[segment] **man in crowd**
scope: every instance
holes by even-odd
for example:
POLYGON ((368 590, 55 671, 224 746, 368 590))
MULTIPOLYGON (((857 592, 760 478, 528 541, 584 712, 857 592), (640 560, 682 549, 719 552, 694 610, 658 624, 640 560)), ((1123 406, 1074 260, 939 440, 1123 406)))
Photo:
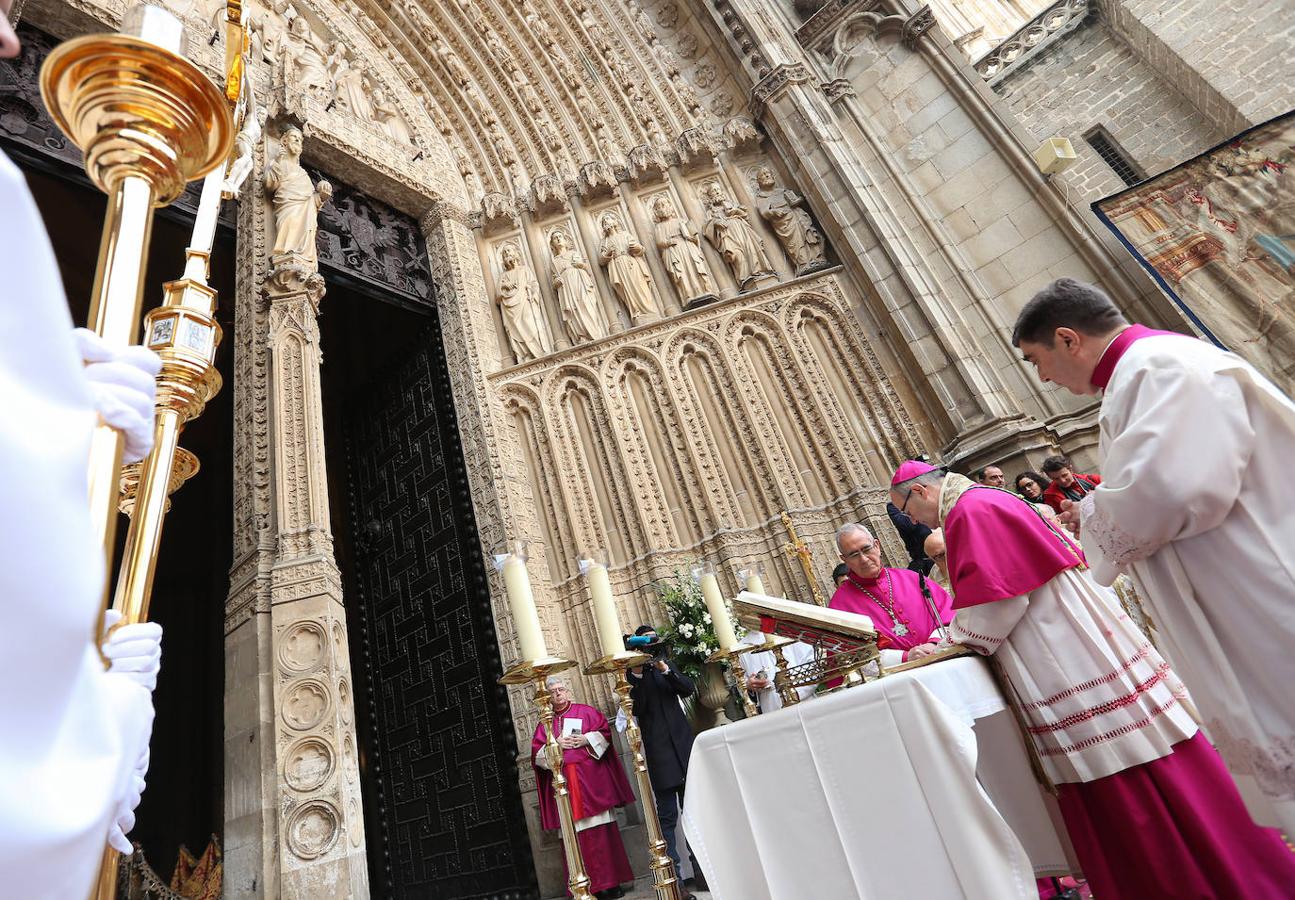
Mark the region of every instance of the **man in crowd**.
MULTIPOLYGON (((0 427, 0 509, 5 513, 0 542, 0 606, 5 624, 0 638, 0 893, 14 897, 86 897, 107 841, 124 852, 144 782, 153 714, 151 693, 159 671, 161 628, 153 623, 113 629, 101 651, 111 664, 107 670, 92 639, 107 573, 88 507, 87 461, 92 432, 99 421, 113 426, 125 437, 124 461, 138 461, 151 449, 157 356, 142 348, 113 347, 87 332, 74 333, 55 260, 37 208, 18 169, 0 152, 0 269, 6 280, 0 292, 0 389, 5 415, 0 427)), ((0 0, 0 57, 15 58, 21 47, 8 21, 11 0, 0 0)))
POLYGON ((1047 778, 1058 786, 1058 803, 1079 861, 1095 895, 1106 900, 1137 900, 1170 892, 1193 897, 1264 898, 1286 896, 1295 880, 1295 860, 1276 831, 1255 826, 1219 757, 1184 706, 1186 690, 1143 635, 1119 609, 1111 593, 1090 580, 1079 548, 1056 526, 1009 492, 989 489, 912 460, 902 465, 892 479, 891 496, 928 526, 943 526, 957 611, 949 630, 953 641, 996 658, 1016 697, 1047 778))
POLYGON ((842 583, 847 579, 849 568, 845 563, 838 563, 835 567, 832 574, 833 582, 833 589, 839 588, 842 583))
POLYGON ((909 569, 888 568, 882 565, 880 544, 862 524, 850 523, 838 529, 835 538, 841 559, 848 567, 847 579, 835 592, 829 602, 830 608, 869 616, 879 636, 882 667, 891 666, 929 654, 940 639, 939 626, 948 622, 952 615, 952 601, 943 588, 920 573, 909 569), (939 613, 938 620, 931 610, 932 601, 939 613))
POLYGON ((923 544, 930 530, 912 519, 892 503, 887 503, 887 513, 902 541, 909 557, 908 568, 925 574, 930 571, 931 561, 923 554, 923 544))
POLYGON ((1206 342, 1129 323, 1103 292, 1071 279, 1059 279, 1040 292, 1021 310, 1012 339, 1045 382, 1054 382, 1078 395, 1103 392, 1098 453, 1104 479, 1078 503, 1063 503, 1063 521, 1078 530, 1097 581, 1110 585, 1121 571, 1132 575, 1158 631, 1160 642, 1191 689, 1209 735, 1224 756, 1255 820, 1295 835, 1295 710, 1289 696, 1291 647, 1295 645, 1295 509, 1284 488, 1295 453, 1295 403, 1247 362, 1206 342))
MULTIPOLYGON (((689 760, 694 739, 694 732, 685 715, 680 701, 694 693, 695 687, 691 679, 677 670, 665 656, 659 655, 648 664, 628 671, 634 714, 642 733, 644 750, 660 822, 668 853, 675 865, 676 873, 680 873, 680 859, 676 843, 676 829, 683 800, 689 760)), ((640 625, 634 634, 656 637, 656 631, 651 625, 640 625)), ((699 872, 699 867, 692 861, 693 872, 699 872)))
MULTIPOLYGON (((620 885, 633 881, 634 877, 615 818, 614 809, 634 802, 634 795, 611 743, 611 727, 605 717, 594 707, 573 702, 572 688, 563 677, 549 676, 547 683, 553 698, 554 726, 562 752, 562 770, 567 782, 578 841, 592 891, 599 900, 615 900, 625 895, 620 885)), ((532 761, 537 779, 541 826, 545 829, 557 829, 561 827, 553 786, 553 777, 545 750, 547 738, 543 723, 538 723, 532 742, 532 761)))
POLYGON ((946 547, 942 528, 935 528, 925 541, 924 550, 927 556, 932 559, 934 564, 929 576, 938 582, 942 588, 947 589, 949 585, 946 558, 946 547))
POLYGON ((980 484, 991 487, 1002 488, 1005 486, 1005 477, 1002 469, 995 465, 988 465, 981 469, 976 470, 972 476, 975 481, 980 484))
POLYGON ((1043 494, 1044 502, 1060 514, 1063 501, 1078 501, 1103 481, 1098 474, 1075 474, 1069 458, 1063 455, 1055 455, 1045 459, 1042 468, 1050 482, 1043 494))

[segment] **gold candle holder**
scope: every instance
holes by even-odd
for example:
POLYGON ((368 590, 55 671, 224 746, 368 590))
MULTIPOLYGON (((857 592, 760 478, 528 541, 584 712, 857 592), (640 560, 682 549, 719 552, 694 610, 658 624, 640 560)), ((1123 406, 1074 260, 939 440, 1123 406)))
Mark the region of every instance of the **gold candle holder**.
POLYGON ((626 718, 626 734, 634 759, 634 767, 648 835, 648 845, 654 888, 658 900, 680 900, 681 894, 679 882, 662 832, 644 752, 641 732, 633 712, 633 702, 630 696, 631 688, 627 676, 628 669, 648 664, 652 659, 647 655, 624 650, 612 655, 602 656, 584 669, 586 675, 613 674, 616 681, 614 689, 619 698, 619 705, 626 718))
POLYGON ((776 668, 774 679, 774 684, 784 707, 790 706, 800 702, 800 698, 797 690, 791 683, 789 672, 790 666, 784 654, 784 647, 795 642, 787 638, 775 635, 766 635, 765 643, 759 649, 773 652, 776 668))
POLYGON ((555 734, 552 696, 547 684, 547 677, 577 666, 576 662, 556 657, 548 657, 540 659, 519 661, 507 670, 498 680, 501 685, 533 684, 535 692, 532 698, 538 709, 545 732, 545 753, 553 779, 554 794, 558 809, 562 838, 568 873, 568 884, 573 900, 594 900, 590 890, 590 882, 579 846, 569 791, 563 769, 562 751, 555 734))
MULTIPOLYGON (((92 182, 109 196, 87 326, 113 344, 133 343, 137 337, 153 207, 169 204, 183 192, 186 183, 223 165, 233 142, 233 122, 223 94, 197 67, 182 57, 185 36, 178 19, 159 7, 141 6, 126 12, 122 34, 90 35, 63 43, 50 54, 41 70, 41 96, 54 122, 83 152, 86 171, 92 182)), ((114 546, 122 439, 115 429, 100 425, 92 438, 89 471, 91 513, 108 563, 114 546)), ((101 642, 102 614, 96 624, 96 645, 101 642)))
POLYGON ((720 662, 726 662, 733 677, 747 718, 752 718, 759 714, 759 709, 751 699, 746 684, 746 673, 740 661, 741 656, 753 650, 758 650, 758 647, 740 645, 729 649, 721 649, 711 654, 707 659, 707 663, 720 662))

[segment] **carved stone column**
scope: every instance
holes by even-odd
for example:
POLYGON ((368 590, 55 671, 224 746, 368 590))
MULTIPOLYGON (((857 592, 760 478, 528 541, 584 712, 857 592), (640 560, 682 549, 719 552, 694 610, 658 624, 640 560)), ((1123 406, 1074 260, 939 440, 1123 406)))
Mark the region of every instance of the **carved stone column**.
POLYGON ((367 898, 369 894, 363 813, 361 804, 346 622, 340 575, 334 558, 328 506, 319 367, 320 347, 316 318, 325 287, 313 261, 291 254, 274 256, 263 294, 268 311, 269 421, 272 449, 271 479, 274 516, 274 555, 270 575, 274 732, 274 767, 279 815, 278 844, 281 896, 288 898, 367 898))

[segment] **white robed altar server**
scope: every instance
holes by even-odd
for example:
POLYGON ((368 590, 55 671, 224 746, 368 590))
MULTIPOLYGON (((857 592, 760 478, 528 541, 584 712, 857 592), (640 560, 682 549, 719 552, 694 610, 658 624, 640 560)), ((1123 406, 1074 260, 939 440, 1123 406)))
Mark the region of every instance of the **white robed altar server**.
POLYGON ((1295 642, 1295 502, 1286 486, 1295 452, 1295 404, 1248 363, 1201 340, 1129 324, 1103 293, 1071 279, 1061 279, 1043 290, 1021 311, 1013 339, 1044 381, 1053 381, 1079 395, 1104 391, 1099 420, 1101 485, 1063 515, 1068 524, 1077 523, 1096 580, 1109 585, 1122 571, 1132 575, 1160 635, 1161 645, 1192 693, 1209 736, 1223 756, 1255 821, 1295 834, 1295 705, 1290 698, 1295 642))
MULTIPOLYGON (((777 661, 772 650, 759 650, 743 654, 740 660, 746 674, 748 690, 756 696, 761 714, 777 711, 783 707, 783 701, 774 684, 777 668, 777 661)), ((782 651, 789 667, 793 668, 813 660, 815 655, 813 646, 796 641, 784 645, 782 651)), ((739 641, 750 646, 760 646, 765 643, 766 635, 757 631, 748 631, 739 641)), ((816 685, 795 688, 799 697, 802 701, 815 697, 816 685)))
MULTIPOLYGON (((100 417, 126 433, 126 458, 140 458, 151 448, 156 356, 140 348, 113 348, 86 332, 74 334, 55 261, 40 217, 20 171, 0 153, 0 273, 0 390, 4 413, 0 423, 0 615, 6 625, 0 631, 0 896, 29 899, 87 897, 107 839, 124 851, 143 783, 153 714, 151 692, 159 669, 161 628, 153 623, 118 628, 104 648, 113 668, 106 671, 92 640, 106 572, 89 516, 87 466, 92 429, 100 417)), ((1 52, 15 53, 18 45, 0 33, 1 52)), ((0 23, 9 3, 0 0, 0 23)))

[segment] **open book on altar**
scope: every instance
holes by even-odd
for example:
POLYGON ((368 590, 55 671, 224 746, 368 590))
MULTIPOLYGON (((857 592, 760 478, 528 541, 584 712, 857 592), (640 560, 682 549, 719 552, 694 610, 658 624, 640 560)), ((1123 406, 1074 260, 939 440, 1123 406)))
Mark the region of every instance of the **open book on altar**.
POLYGON ((827 608, 783 598, 762 595, 743 590, 736 598, 734 606, 738 620, 746 628, 789 638, 835 652, 844 652, 875 648, 877 634, 869 616, 827 608))

